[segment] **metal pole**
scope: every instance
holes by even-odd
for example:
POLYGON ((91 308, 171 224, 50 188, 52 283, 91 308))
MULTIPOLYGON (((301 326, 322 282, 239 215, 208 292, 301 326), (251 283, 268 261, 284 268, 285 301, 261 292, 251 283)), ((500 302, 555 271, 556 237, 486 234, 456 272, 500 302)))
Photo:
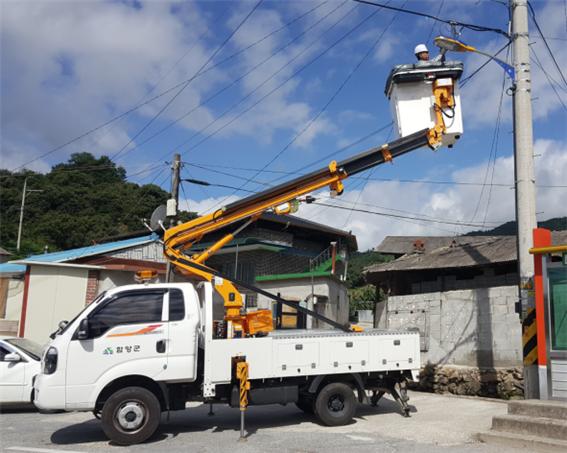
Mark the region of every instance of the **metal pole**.
MULTIPOLYGON (((181 158, 180 154, 176 153, 173 160, 172 167, 171 199, 175 200, 175 211, 174 215, 170 217, 169 227, 172 227, 176 224, 178 210, 179 192, 180 176, 181 162, 181 158)), ((168 259, 166 266, 166 282, 170 282, 172 277, 172 268, 171 263, 168 259)))
POLYGON ((20 212, 19 227, 18 229, 17 244, 16 248, 18 253, 20 251, 21 237, 22 233, 23 219, 25 203, 25 201, 27 190, 27 176, 24 180, 24 184, 22 194, 22 198, 20 212))
MULTIPOLYGON (((513 59, 516 76, 513 107, 514 117, 515 192, 516 196, 517 244, 519 282, 519 296, 522 313, 522 320, 526 316, 527 310, 535 306, 533 288, 534 262, 528 251, 532 246, 532 230, 537 227, 535 201, 535 183, 533 153, 530 56, 528 29, 528 9, 527 0, 510 0, 512 31, 513 59)), ((538 374, 536 365, 524 366, 524 388, 525 398, 538 398, 538 374)))

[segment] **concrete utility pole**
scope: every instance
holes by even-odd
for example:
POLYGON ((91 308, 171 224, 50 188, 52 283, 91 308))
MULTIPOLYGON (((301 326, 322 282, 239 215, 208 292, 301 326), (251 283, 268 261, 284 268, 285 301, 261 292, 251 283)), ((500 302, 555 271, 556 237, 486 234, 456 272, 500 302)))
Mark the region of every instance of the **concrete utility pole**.
MULTIPOLYGON (((533 291, 534 261, 528 250, 532 247, 532 230, 537 226, 535 200, 535 184, 533 150, 530 56, 528 28, 528 9, 527 0, 510 0, 512 30, 513 61, 516 77, 513 100, 514 130, 515 179, 518 269, 520 278, 519 287, 519 293, 522 311, 522 320, 526 315, 527 310, 535 306, 533 291)), ((539 394, 537 365, 524 366, 524 386, 525 398, 538 398, 539 394)))
MULTIPOLYGON (((181 166, 181 158, 180 154, 176 153, 173 160, 172 167, 171 197, 167 203, 167 216, 170 218, 169 227, 175 226, 177 219, 179 195, 180 174, 181 166)), ((170 282, 172 275, 172 268, 169 259, 166 265, 166 282, 170 282)))
POLYGON ((18 231, 17 242, 16 248, 18 253, 20 250, 21 240, 23 225, 23 219, 25 206, 26 194, 30 192, 43 192, 43 190, 39 190, 27 189, 27 176, 24 180, 24 185, 22 193, 22 198, 20 211, 20 215, 18 231))
POLYGON ((18 230, 17 243, 16 249, 18 253, 20 250, 21 238, 23 222, 23 217, 25 204, 25 200, 27 191, 27 176, 24 180, 24 184, 22 194, 22 198, 20 212, 19 226, 18 230))

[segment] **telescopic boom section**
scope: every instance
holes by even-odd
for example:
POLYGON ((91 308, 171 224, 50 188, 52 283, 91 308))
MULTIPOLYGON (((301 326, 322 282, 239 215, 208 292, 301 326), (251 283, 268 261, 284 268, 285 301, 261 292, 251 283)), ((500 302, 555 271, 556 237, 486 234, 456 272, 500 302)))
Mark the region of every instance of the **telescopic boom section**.
MULTIPOLYGON (((436 125, 430 129, 424 129, 379 147, 373 148, 341 162, 332 161, 327 167, 257 193, 221 208, 211 214, 205 215, 166 230, 164 236, 164 253, 174 266, 185 275, 212 282, 216 290, 224 300, 227 337, 252 335, 267 332, 273 329, 270 310, 260 310, 246 314, 242 313, 243 303, 241 295, 233 282, 225 278, 214 277, 218 272, 206 266, 205 261, 230 241, 243 229, 258 218, 263 212, 270 211, 284 215, 292 212, 291 206, 303 196, 328 186, 332 195, 341 195, 344 189, 342 181, 348 177, 390 161, 397 157, 424 146, 429 146, 434 149, 439 146, 445 128, 442 115, 436 115, 436 125), (186 255, 185 251, 208 234, 245 219, 249 220, 234 232, 226 235, 206 250, 200 254, 186 255)), ((442 108, 445 100, 450 101, 450 93, 436 94, 436 100, 442 108)), ((353 325, 351 331, 356 329, 353 325)))

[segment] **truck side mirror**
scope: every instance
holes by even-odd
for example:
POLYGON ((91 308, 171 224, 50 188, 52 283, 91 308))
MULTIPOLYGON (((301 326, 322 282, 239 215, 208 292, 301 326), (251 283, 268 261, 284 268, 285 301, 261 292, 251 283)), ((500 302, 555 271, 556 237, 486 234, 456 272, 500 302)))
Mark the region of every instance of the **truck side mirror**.
POLYGON ((80 340, 85 340, 89 338, 90 331, 89 326, 89 322, 88 318, 83 318, 80 322, 77 332, 77 338, 80 340))

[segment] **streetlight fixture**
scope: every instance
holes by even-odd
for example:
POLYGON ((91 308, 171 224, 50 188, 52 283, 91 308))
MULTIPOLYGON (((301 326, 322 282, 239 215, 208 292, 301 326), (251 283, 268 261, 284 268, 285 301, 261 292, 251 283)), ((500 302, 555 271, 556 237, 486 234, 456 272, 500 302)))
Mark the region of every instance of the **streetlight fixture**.
POLYGON ((445 51, 462 52, 471 52, 483 55, 494 61, 502 67, 510 78, 515 82, 515 73, 514 68, 502 60, 488 53, 482 51, 474 47, 452 38, 441 36, 439 36, 434 39, 436 46, 445 51))

